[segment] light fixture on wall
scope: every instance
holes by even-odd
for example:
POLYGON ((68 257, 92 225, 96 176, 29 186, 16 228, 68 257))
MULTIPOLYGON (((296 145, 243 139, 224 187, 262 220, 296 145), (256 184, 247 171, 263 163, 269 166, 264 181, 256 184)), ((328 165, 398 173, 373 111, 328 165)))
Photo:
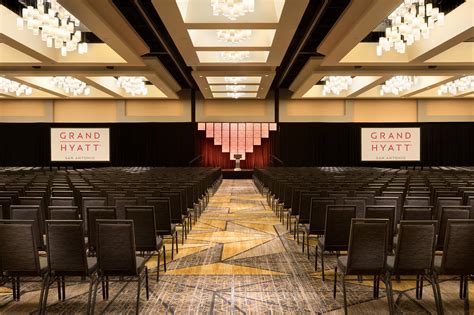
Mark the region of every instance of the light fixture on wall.
POLYGON ((40 35, 41 39, 46 42, 48 48, 54 47, 61 50, 61 55, 66 56, 68 52, 77 50, 79 54, 84 54, 88 52, 88 47, 86 42, 81 42, 82 38, 82 34, 79 29, 80 21, 54 0, 38 0, 33 2, 36 6, 30 5, 22 9, 22 17, 18 17, 16 23, 18 29, 23 30, 25 25, 27 29, 32 30, 34 35, 40 35))
POLYGON ((348 90, 350 85, 352 84, 352 80, 351 76, 327 76, 322 79, 322 81, 326 81, 322 92, 324 96, 331 93, 336 95, 340 95, 341 91, 348 90))
POLYGON ((245 85, 226 85, 226 90, 229 91, 236 92, 243 91, 245 89, 245 85))
POLYGON ((116 82, 118 86, 125 90, 125 92, 132 95, 133 96, 141 95, 146 96, 148 92, 148 90, 145 85, 146 78, 142 76, 122 76, 118 78, 116 82))
POLYGON ((237 84, 241 83, 247 80, 247 77, 241 76, 237 77, 224 77, 224 79, 226 83, 237 84))
POLYGON ((223 61, 230 62, 242 62, 245 60, 250 58, 250 52, 248 51, 225 51, 220 53, 220 56, 223 61))
POLYGON ((10 93, 15 93, 16 96, 22 96, 23 94, 27 95, 27 96, 32 94, 32 88, 28 86, 12 80, 2 77, 0 77, 0 92, 5 94, 10 93))
POLYGON ((252 34, 252 30, 248 29, 237 30, 235 29, 229 29, 227 30, 218 30, 217 33, 217 37, 220 41, 224 41, 228 43, 235 44, 250 39, 250 38, 252 34))
POLYGON ((431 30, 438 26, 444 25, 444 13, 439 12, 439 8, 434 7, 432 3, 428 3, 424 0, 405 0, 400 6, 388 16, 388 25, 385 30, 385 36, 379 38, 379 42, 376 48, 376 52, 377 56, 382 56, 383 52, 388 52, 393 48, 399 53, 405 53, 406 47, 411 45, 422 38, 427 39, 431 30))
POLYGON ((57 77, 53 77, 52 81, 55 86, 60 89, 64 91, 68 94, 72 94, 73 96, 90 95, 91 90, 90 89, 90 88, 87 84, 83 82, 78 79, 68 76, 55 76, 57 77))
POLYGON ((386 81, 384 85, 381 86, 380 91, 380 95, 382 96, 386 94, 390 94, 399 95, 401 91, 402 92, 410 89, 419 82, 416 76, 395 76, 390 79, 386 81))
POLYGON ((466 76, 447 83, 440 86, 438 90, 438 95, 442 95, 446 93, 449 93, 453 95, 457 95, 459 92, 464 93, 462 92, 473 91, 474 89, 474 76, 466 76))
POLYGON ((251 13, 255 11, 255 0, 211 0, 211 4, 214 17, 215 16, 223 15, 224 16, 231 20, 235 20, 239 17, 243 16, 248 13, 251 13))

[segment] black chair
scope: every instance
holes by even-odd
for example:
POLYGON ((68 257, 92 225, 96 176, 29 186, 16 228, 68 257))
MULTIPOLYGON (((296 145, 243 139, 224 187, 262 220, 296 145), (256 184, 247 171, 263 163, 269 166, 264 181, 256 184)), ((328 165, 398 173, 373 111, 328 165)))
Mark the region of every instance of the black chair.
POLYGON ((0 209, 2 213, 0 216, 3 219, 9 219, 10 217, 10 207, 12 203, 12 199, 13 198, 9 197, 0 196, 0 209))
POLYGON ((139 314, 139 307, 142 279, 145 278, 146 294, 147 300, 149 299, 148 276, 148 270, 143 257, 137 257, 136 253, 134 227, 132 220, 96 220, 97 240, 98 279, 93 286, 91 313, 93 315, 97 291, 97 286, 98 282, 106 282, 104 293, 107 300, 108 298, 108 287, 109 277, 118 277, 122 281, 133 281, 123 277, 137 277, 137 283, 136 314, 139 314))
POLYGON ((142 252, 157 252, 157 281, 159 281, 160 261, 161 255, 163 252, 164 262, 164 270, 166 273, 166 249, 164 245, 162 237, 156 235, 155 215, 153 206, 127 206, 125 209, 126 220, 133 220, 135 231, 135 240, 136 250, 142 252))
POLYGON ((436 255, 434 263, 434 275, 436 283, 439 304, 438 307, 438 314, 444 313, 440 288, 438 278, 439 275, 451 275, 460 276, 460 298, 464 300, 465 313, 469 313, 469 297, 468 280, 474 273, 474 241, 474 220, 470 219, 463 220, 449 219, 446 225, 446 230, 444 242, 444 248, 442 257, 436 255))
POLYGON ((189 219, 191 223, 191 221, 188 215, 183 214, 181 208, 181 201, 179 193, 173 192, 161 192, 159 197, 166 197, 170 199, 171 221, 174 224, 178 225, 182 227, 182 233, 181 240, 182 238, 182 243, 184 246, 184 241, 187 236, 187 220, 189 219))
POLYGON ((436 249, 439 250, 444 250, 444 244, 448 220, 453 219, 469 219, 470 213, 470 207, 466 206, 443 206, 440 210, 440 218, 439 220, 437 244, 436 249))
POLYGON ((42 309, 48 269, 46 257, 40 257, 38 254, 33 220, 0 220, 0 265, 4 275, 12 281, 13 300, 20 301, 20 284, 21 277, 41 277, 42 283, 39 305, 39 310, 42 309))
POLYGON ((116 208, 108 206, 104 206, 102 207, 88 207, 86 210, 87 214, 88 246, 89 254, 91 255, 95 254, 97 245, 97 232, 95 228, 96 226, 96 220, 101 219, 117 219, 116 208))
POLYGON ((356 206, 346 205, 328 205, 326 215, 324 236, 319 239, 316 248, 315 267, 315 271, 317 271, 317 264, 318 252, 320 253, 321 259, 322 280, 325 281, 324 258, 325 251, 334 252, 347 251, 352 218, 356 218, 356 206))
POLYGON ((12 205, 10 208, 11 211, 10 218, 14 220, 32 220, 34 221, 33 225, 33 229, 35 234, 36 244, 38 246, 38 250, 45 250, 43 234, 44 226, 44 221, 40 218, 42 218, 40 212, 40 207, 36 205, 12 205))
MULTIPOLYGON (((102 207, 107 205, 107 201, 105 197, 82 197, 81 204, 82 208, 81 217, 84 222, 87 222, 87 208, 92 207, 102 207)), ((87 234, 87 224, 85 227, 87 234)))
MULTIPOLYGON (((44 221, 47 217, 46 208, 46 204, 44 198, 40 197, 19 197, 19 204, 24 205, 36 205, 40 207, 40 211, 39 213, 41 216, 41 221, 44 221)), ((44 230, 41 231, 44 233, 44 230)))
POLYGON ((48 218, 51 220, 79 220, 79 216, 78 207, 76 206, 49 206, 48 209, 48 218))
POLYGON ((178 255, 178 235, 176 225, 171 223, 171 216, 170 203, 169 198, 163 197, 153 197, 151 198, 146 198, 147 205, 154 207, 156 230, 156 234, 163 237, 166 236, 171 236, 172 242, 171 259, 175 258, 174 257, 174 247, 176 243, 176 252, 178 255))
POLYGON ((343 204, 346 205, 352 205, 356 206, 356 217, 359 218, 363 218, 365 214, 365 207, 367 204, 367 199, 364 197, 345 197, 347 198, 343 198, 343 204))
POLYGON ((341 272, 343 289, 344 303, 344 313, 348 314, 347 304, 345 278, 349 275, 355 275, 359 276, 366 275, 374 276, 374 296, 378 296, 380 277, 384 281, 387 286, 387 296, 390 312, 392 315, 391 294, 390 284, 386 270, 386 258, 388 238, 389 223, 389 219, 352 219, 349 241, 348 255, 338 257, 335 271, 333 296, 336 297, 337 272, 341 272))
POLYGON ((50 200, 50 205, 53 206, 73 206, 75 205, 74 198, 72 197, 51 197, 50 200))
POLYGON ((395 211, 395 206, 385 205, 380 205, 376 206, 366 206, 365 218, 380 219, 389 219, 389 228, 387 240, 388 242, 387 247, 388 253, 391 253, 393 248, 393 243, 395 227, 394 228, 395 215, 396 209, 395 211))
POLYGON ((87 257, 84 239, 84 234, 83 221, 79 220, 48 220, 46 223, 46 234, 48 266, 48 279, 46 286, 43 307, 45 310, 47 303, 49 285, 56 280, 58 284, 58 299, 64 301, 66 296, 65 276, 89 277, 89 290, 88 311, 90 307, 91 288, 95 280, 93 276, 97 269, 97 259, 94 257, 87 257))
POLYGON ((137 198, 129 197, 116 197, 114 201, 114 206, 116 207, 117 213, 117 218, 120 219, 124 219, 125 217, 125 207, 128 206, 134 206, 138 205, 138 200, 137 198))
MULTIPOLYGON (((422 299, 423 281, 425 278, 431 283, 434 294, 436 305, 438 305, 436 293, 435 280, 433 272, 434 253, 436 241, 436 231, 437 221, 424 221, 420 220, 412 221, 406 221, 402 220, 400 223, 395 252, 395 256, 387 256, 387 262, 388 278, 391 288, 391 276, 397 276, 398 281, 402 280, 401 276, 410 275, 416 275, 416 299, 422 299)), ((390 305, 394 306, 393 299, 390 305)))
POLYGON ((401 220, 432 220, 433 218, 433 207, 431 206, 417 206, 405 205, 402 209, 402 213, 401 220))
POLYGON ((334 205, 336 202, 336 200, 332 198, 325 198, 322 197, 318 198, 311 198, 311 204, 310 217, 309 224, 304 224, 303 228, 302 250, 304 254, 305 240, 306 235, 306 241, 308 259, 310 258, 309 249, 309 237, 312 235, 320 236, 324 234, 326 214, 328 204, 329 205, 334 205))

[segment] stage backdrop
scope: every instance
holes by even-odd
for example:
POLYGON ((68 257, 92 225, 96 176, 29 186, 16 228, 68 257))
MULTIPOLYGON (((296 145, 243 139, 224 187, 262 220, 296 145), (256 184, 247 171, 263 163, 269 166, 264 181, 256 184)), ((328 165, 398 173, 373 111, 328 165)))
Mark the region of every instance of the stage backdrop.
POLYGON ((420 161, 420 128, 361 128, 361 161, 377 161, 381 162, 402 161, 420 161))

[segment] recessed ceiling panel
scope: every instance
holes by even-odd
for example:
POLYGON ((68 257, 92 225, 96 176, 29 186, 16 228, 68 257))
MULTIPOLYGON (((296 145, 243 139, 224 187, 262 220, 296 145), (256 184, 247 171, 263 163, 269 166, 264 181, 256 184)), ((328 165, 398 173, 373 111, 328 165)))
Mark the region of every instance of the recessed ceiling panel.
POLYGON ((206 81, 210 84, 260 84, 261 80, 261 76, 208 76, 206 81))
POLYGON ((229 92, 250 92, 254 91, 254 92, 258 91, 259 87, 258 85, 245 85, 233 84, 229 84, 227 85, 210 85, 211 91, 216 92, 224 92, 222 91, 229 92))
POLYGON ((238 36, 227 36, 228 40, 224 39, 225 35, 229 34, 233 35, 242 30, 227 29, 223 30, 209 29, 190 29, 188 32, 195 47, 271 47, 276 31, 275 29, 261 29, 245 30, 249 35, 240 40, 239 40, 238 36))
POLYGON ((221 64, 231 63, 264 63, 268 60, 269 51, 197 51, 196 53, 198 56, 200 63, 215 63, 221 64))

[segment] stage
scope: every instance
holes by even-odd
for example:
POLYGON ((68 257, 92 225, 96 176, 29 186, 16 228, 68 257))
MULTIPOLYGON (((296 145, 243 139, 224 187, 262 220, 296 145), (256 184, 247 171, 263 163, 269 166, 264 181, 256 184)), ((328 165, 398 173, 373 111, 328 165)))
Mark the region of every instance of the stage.
POLYGON ((251 179, 253 174, 254 169, 243 169, 240 171, 235 171, 232 169, 222 169, 223 178, 226 179, 251 179))

